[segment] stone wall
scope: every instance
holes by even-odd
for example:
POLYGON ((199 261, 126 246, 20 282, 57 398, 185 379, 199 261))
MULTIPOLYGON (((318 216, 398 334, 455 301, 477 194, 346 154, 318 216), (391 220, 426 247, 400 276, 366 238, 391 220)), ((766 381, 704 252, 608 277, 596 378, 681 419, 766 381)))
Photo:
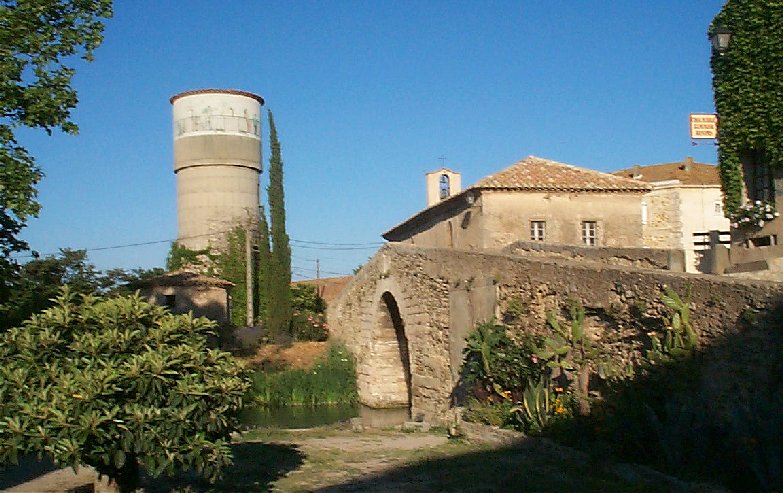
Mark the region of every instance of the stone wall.
POLYGON ((152 286, 141 291, 141 296, 150 303, 166 306, 174 313, 184 313, 191 312, 198 317, 202 316, 210 319, 225 327, 229 325, 228 300, 228 294, 225 288, 210 286, 152 286), (172 304, 167 303, 167 295, 172 304))
POLYGON ((680 250, 645 248, 602 248, 544 243, 540 242, 516 242, 501 250, 505 254, 533 257, 542 257, 554 260, 560 259, 578 261, 595 262, 608 265, 621 266, 629 266, 654 269, 669 270, 680 272, 684 270, 684 252, 680 250))
POLYGON ((680 198, 678 189, 672 188, 659 188, 645 195, 644 201, 647 205, 647 222, 643 227, 644 245, 654 248, 682 248, 682 223, 680 215, 680 198))
MULTIPOLYGON (((429 419, 444 416, 453 402, 453 393, 467 334, 477 322, 491 318, 506 319, 516 331, 545 333, 547 311, 561 309, 569 298, 583 305, 587 313, 587 330, 595 342, 614 354, 619 366, 637 360, 649 339, 647 332, 662 328, 661 317, 666 311, 660 300, 664 284, 683 295, 689 288, 692 294, 692 319, 704 348, 718 348, 710 352, 716 379, 758 378, 753 369, 764 366, 753 362, 769 359, 781 344, 779 330, 772 332, 764 325, 750 323, 765 312, 783 307, 783 284, 756 281, 555 259, 440 249, 429 249, 387 244, 366 264, 330 309, 329 322, 335 336, 345 341, 357 357, 360 401, 371 406, 383 407, 385 403, 380 367, 400 366, 398 361, 382 362, 375 359, 380 352, 375 336, 383 326, 384 309, 383 296, 387 292, 396 300, 409 354, 410 407, 414 415, 422 414, 429 419), (508 309, 512 299, 515 309, 512 317, 508 309)), ((399 403, 404 400, 398 396, 390 400, 399 403)))

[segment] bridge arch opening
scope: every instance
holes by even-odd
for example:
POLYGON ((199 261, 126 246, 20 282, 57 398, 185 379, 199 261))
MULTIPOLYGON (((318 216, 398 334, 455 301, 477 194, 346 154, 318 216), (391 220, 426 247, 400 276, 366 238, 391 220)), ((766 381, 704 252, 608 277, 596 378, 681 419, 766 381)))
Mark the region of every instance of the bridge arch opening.
POLYGON ((412 380, 408 341, 405 331, 405 326, 396 300, 392 294, 387 291, 382 294, 379 306, 379 315, 376 329, 375 350, 376 367, 379 371, 377 377, 383 382, 384 394, 381 399, 389 407, 405 407, 410 418, 412 380))

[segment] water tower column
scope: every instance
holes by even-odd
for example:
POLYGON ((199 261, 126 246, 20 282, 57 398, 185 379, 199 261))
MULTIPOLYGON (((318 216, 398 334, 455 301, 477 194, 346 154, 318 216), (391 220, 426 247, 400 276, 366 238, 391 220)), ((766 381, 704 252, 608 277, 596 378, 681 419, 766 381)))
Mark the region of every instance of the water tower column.
POLYGON ((259 176, 262 170, 261 159, 261 108, 265 100, 257 95, 237 90, 206 89, 180 93, 170 99, 173 109, 174 145, 174 169, 177 185, 178 231, 178 243, 188 248, 196 250, 221 244, 224 235, 238 225, 257 224, 259 217, 259 176))

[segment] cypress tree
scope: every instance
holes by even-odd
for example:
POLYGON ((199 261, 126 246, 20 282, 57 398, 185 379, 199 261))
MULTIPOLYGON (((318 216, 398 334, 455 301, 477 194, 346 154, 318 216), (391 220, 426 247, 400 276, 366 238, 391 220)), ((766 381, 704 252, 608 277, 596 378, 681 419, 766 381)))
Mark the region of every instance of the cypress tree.
POLYGON ((291 271, 291 253, 289 240, 285 227, 285 208, 283 178, 283 165, 280 146, 272 112, 268 111, 270 139, 269 185, 267 190, 270 213, 270 227, 271 251, 268 316, 269 331, 279 337, 290 337, 291 331, 291 295, 290 291, 291 271))
POLYGON ((271 253, 269 241, 269 228, 265 212, 263 206, 261 206, 257 241, 259 246, 256 271, 257 275, 257 294, 258 318, 268 324, 268 317, 269 313, 268 309, 270 297, 271 273, 271 253))

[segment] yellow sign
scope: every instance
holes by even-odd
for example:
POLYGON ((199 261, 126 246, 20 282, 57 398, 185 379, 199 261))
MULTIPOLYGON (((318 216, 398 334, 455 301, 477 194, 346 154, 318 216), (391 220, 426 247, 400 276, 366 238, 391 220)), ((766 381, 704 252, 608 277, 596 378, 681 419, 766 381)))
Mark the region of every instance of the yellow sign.
POLYGON ((691 139, 718 139, 718 116, 715 114, 692 114, 690 116, 690 135, 691 139))

